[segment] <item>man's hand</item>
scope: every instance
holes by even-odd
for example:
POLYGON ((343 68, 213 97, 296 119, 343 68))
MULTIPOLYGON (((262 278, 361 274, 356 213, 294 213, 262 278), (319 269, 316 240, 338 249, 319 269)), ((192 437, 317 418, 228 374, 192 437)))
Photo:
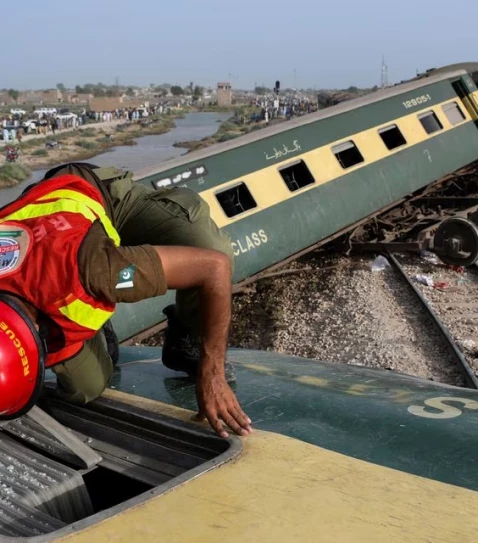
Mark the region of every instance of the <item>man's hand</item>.
POLYGON ((216 251, 191 247, 170 247, 155 247, 161 261, 168 288, 173 289, 183 289, 198 288, 200 298, 201 358, 196 387, 196 393, 199 410, 199 418, 207 418, 213 428, 219 436, 227 438, 229 434, 224 427, 222 421, 238 435, 248 435, 251 431, 250 420, 241 409, 234 393, 227 383, 225 377, 225 363, 228 335, 231 318, 231 301, 232 295, 231 264, 227 255, 216 251))
POLYGON ((214 375, 208 376, 198 377, 196 388, 196 393, 199 409, 199 419, 207 419, 215 431, 220 437, 227 438, 229 435, 221 421, 227 424, 228 427, 238 435, 246 436, 251 433, 251 421, 247 415, 243 412, 234 393, 222 375, 214 375))

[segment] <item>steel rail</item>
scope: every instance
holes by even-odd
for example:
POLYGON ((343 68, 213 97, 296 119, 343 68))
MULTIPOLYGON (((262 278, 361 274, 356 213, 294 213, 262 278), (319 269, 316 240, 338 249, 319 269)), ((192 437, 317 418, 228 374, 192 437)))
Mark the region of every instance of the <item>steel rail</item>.
POLYGON ((392 264, 394 268, 401 276, 419 300, 421 304, 428 314, 442 337, 449 351, 463 375, 467 384, 471 388, 478 389, 478 379, 473 370, 459 348, 457 346, 450 333, 421 292, 413 283, 406 272, 396 258, 390 252, 385 252, 385 255, 392 264))

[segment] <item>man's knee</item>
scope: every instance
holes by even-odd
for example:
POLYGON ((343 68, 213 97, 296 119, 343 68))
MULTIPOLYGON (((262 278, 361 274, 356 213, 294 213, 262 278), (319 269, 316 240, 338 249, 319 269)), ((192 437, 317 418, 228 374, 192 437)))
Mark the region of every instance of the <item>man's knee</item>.
POLYGON ((57 392, 62 399, 71 403, 79 405, 85 405, 98 398, 101 396, 107 387, 110 378, 107 375, 99 376, 95 379, 91 379, 81 382, 76 382, 69 379, 65 379, 63 375, 57 375, 57 392))
POLYGON ((100 397, 106 388, 109 382, 113 372, 113 363, 107 351, 106 341, 102 332, 90 340, 87 341, 82 351, 79 355, 65 362, 51 368, 56 375, 57 379, 57 390, 59 395, 64 399, 72 403, 84 405, 100 397))
POLYGON ((228 235, 220 231, 213 234, 210 239, 210 244, 207 248, 215 250, 220 252, 226 255, 229 259, 231 267, 231 270, 233 270, 234 264, 234 253, 232 247, 231 241, 228 235))

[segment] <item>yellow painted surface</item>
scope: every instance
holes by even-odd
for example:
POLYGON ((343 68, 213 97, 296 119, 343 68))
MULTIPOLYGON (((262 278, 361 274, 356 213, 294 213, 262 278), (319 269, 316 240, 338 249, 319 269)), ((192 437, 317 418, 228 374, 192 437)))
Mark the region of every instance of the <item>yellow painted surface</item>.
MULTIPOLYGON (((300 194, 314 189, 321 185, 378 161, 398 152, 440 135, 472 119, 460 99, 457 97, 435 105, 416 110, 397 119, 351 135, 344 139, 333 142, 305 153, 299 153, 283 161, 199 193, 209 205, 212 217, 218 226, 222 227, 245 218, 300 194), (227 217, 216 198, 215 194, 239 183, 246 183, 257 204, 255 208, 231 218, 227 217), (278 170, 299 160, 304 159, 316 182, 294 192, 289 191, 278 170), (351 140, 358 147, 365 161, 349 168, 343 170, 331 149, 335 146, 351 140), (394 125, 398 126, 407 143, 393 150, 388 150, 378 132, 379 130, 394 125), (444 128, 432 134, 427 134, 417 116, 433 110, 444 128), (449 122, 442 107, 453 102, 458 104, 465 118, 462 123, 454 126, 449 122)), ((293 142, 288 135, 284 132, 284 145, 292 147, 293 142)), ((320 123, 316 127, 320 131, 320 123)))
MULTIPOLYGON (((240 458, 169 492, 79 533, 68 536, 62 540, 74 543, 110 542, 119 543, 237 543, 271 542, 352 543, 475 543, 478 538, 478 493, 414 476, 354 459, 279 435, 256 431, 252 436, 243 440, 244 452, 240 458)), ((192 413, 145 399, 110 392, 106 394, 142 407, 188 420, 192 413)))

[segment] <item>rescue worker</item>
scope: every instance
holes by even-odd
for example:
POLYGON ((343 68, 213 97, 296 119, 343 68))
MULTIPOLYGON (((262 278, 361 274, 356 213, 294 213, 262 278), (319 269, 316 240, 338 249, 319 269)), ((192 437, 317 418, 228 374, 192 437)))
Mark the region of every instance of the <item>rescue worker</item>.
POLYGON ((131 303, 165 294, 168 289, 177 289, 176 304, 165 309, 168 320, 162 362, 169 368, 185 372, 195 380, 199 419, 207 419, 219 436, 229 436, 223 422, 238 435, 247 435, 251 432, 250 420, 242 410, 228 383, 235 380, 234 368, 225 360, 231 313, 232 254, 230 242, 210 218, 207 204, 193 191, 181 187, 158 191, 133 182, 132 173, 83 163, 71 163, 50 170, 40 182, 27 188, 17 200, 0 209, 0 420, 13 419, 27 412, 36 402, 42 387, 45 368, 51 368, 57 378, 57 393, 70 403, 85 404, 100 396, 109 382, 118 354, 117 341, 109 321, 118 302, 131 303))

